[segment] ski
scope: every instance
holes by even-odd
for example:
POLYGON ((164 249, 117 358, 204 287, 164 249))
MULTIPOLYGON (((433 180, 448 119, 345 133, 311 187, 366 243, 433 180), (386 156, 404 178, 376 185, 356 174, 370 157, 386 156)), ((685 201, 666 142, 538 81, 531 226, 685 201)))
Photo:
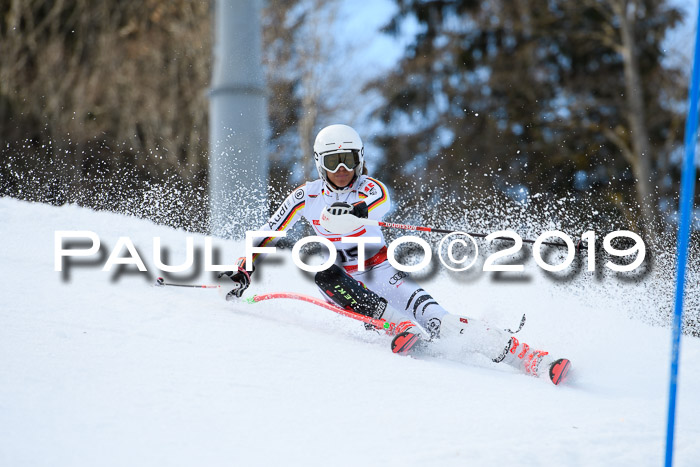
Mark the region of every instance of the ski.
POLYGON ((398 334, 392 339, 391 346, 392 352, 401 355, 408 355, 414 353, 416 349, 420 346, 421 337, 420 334, 413 333, 409 331, 405 331, 398 334))
POLYGON ((272 293, 256 295, 242 300, 248 303, 253 304, 261 301, 273 299, 293 299, 308 302, 324 308, 346 317, 362 322, 378 330, 384 331, 388 335, 393 336, 396 332, 396 324, 385 321, 387 320, 373 318, 360 314, 348 309, 341 308, 318 298, 302 294, 287 292, 281 292, 277 293, 272 293))
POLYGON ((571 367, 571 361, 565 358, 560 358, 551 364, 549 370, 549 377, 553 384, 558 385, 566 381, 568 373, 571 367))

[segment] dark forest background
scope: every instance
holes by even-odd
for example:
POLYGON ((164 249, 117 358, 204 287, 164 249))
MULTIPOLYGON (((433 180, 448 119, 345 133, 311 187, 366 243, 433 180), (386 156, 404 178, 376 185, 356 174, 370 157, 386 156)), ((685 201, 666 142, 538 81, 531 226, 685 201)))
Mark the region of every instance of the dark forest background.
MULTIPOLYGON (((687 65, 669 59, 663 45, 669 31, 680 23, 681 12, 663 0, 493 0, 486 2, 467 0, 396 0, 397 12, 384 28, 385 35, 406 39, 406 24, 415 25, 402 56, 392 69, 361 82, 366 70, 341 68, 343 54, 356 53, 334 42, 333 25, 340 15, 339 1, 295 0, 265 3, 263 30, 269 113, 270 199, 279 202, 302 178, 314 178, 311 147, 316 132, 328 123, 346 122, 356 126, 375 153, 368 164, 372 173, 392 185, 402 219, 418 205, 449 207, 451 213, 490 212, 497 217, 503 214, 492 206, 544 206, 562 201, 578 208, 570 210, 595 223, 642 231, 649 241, 674 229, 687 92, 687 65)), ((135 2, 72 0, 0 0, 0 195, 59 204, 70 203, 142 215, 164 224, 207 232, 208 86, 211 78, 214 1, 150 0, 135 2)))

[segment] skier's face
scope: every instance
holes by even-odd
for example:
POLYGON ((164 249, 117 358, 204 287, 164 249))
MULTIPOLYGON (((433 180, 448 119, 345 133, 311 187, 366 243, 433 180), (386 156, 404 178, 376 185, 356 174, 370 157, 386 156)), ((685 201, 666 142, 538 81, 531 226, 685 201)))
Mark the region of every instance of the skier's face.
POLYGON ((339 188, 344 188, 348 186, 351 182, 354 176, 354 171, 346 169, 341 165, 335 173, 327 172, 326 171, 329 181, 339 188))

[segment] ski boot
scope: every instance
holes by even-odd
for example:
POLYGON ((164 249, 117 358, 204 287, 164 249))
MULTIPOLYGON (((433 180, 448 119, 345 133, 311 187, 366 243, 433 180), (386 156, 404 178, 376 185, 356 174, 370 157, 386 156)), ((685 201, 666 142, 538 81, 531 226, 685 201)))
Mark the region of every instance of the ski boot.
POLYGON ((558 385, 566 380, 568 373, 571 368, 571 362, 565 358, 554 359, 548 352, 539 350, 531 349, 529 345, 525 343, 521 343, 516 337, 511 336, 510 340, 506 346, 501 356, 495 359, 496 362, 504 362, 528 374, 538 377, 544 377, 545 375, 551 380, 553 384, 558 385))
MULTIPOLYGON (((439 333, 439 339, 459 345, 458 352, 477 352, 492 358, 494 362, 504 362, 528 374, 540 377, 547 376, 556 386, 564 381, 571 366, 569 359, 555 359, 546 352, 529 348, 528 344, 522 343, 508 331, 495 328, 483 321, 462 316, 449 314, 442 317, 439 333)), ((524 321, 524 318, 521 322, 521 328, 524 321)))

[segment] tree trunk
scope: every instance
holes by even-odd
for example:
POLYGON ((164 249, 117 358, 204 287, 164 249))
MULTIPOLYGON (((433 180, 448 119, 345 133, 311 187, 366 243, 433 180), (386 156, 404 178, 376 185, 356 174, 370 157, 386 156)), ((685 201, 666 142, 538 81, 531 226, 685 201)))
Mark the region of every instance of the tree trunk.
MULTIPOLYGON (((316 178, 313 171, 313 149, 312 142, 314 137, 313 132, 318 116, 319 94, 317 81, 312 70, 308 69, 304 74, 302 78, 302 85, 304 89, 304 93, 301 106, 302 114, 298 125, 299 143, 302 159, 304 175, 304 180, 309 181, 316 178)), ((313 63, 307 63, 306 66, 313 67, 313 63)))

